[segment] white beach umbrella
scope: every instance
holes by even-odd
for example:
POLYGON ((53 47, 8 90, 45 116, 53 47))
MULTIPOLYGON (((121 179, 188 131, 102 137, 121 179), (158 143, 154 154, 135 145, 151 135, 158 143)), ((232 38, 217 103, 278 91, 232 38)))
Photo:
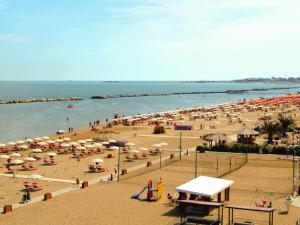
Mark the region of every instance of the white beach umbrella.
POLYGON ((70 147, 70 144, 63 143, 62 145, 61 143, 61 147, 65 148, 66 147, 70 147))
POLYGON ((154 144, 153 147, 158 148, 162 147, 162 145, 160 144, 154 144))
POLYGON ((36 161, 36 159, 32 157, 27 157, 23 159, 26 161, 36 161))
POLYGON ((18 145, 20 145, 26 143, 22 140, 20 140, 15 143, 18 145))
POLYGON ((129 152, 134 153, 140 153, 140 151, 135 149, 136 150, 132 150, 129 152))
POLYGON ((44 142, 38 142, 37 144, 40 146, 45 146, 47 144, 44 142))
POLYGON ((64 141, 71 141, 71 139, 67 137, 63 138, 64 141))
POLYGON ((69 144, 72 146, 77 146, 80 145, 76 142, 70 142, 69 144))
POLYGON ((30 148, 26 145, 22 145, 20 146, 19 147, 19 148, 23 149, 27 149, 30 148))
POLYGON ((120 148, 116 146, 112 146, 107 149, 109 150, 118 150, 120 148))
POLYGON ((32 179, 39 179, 43 177, 44 176, 42 176, 38 174, 33 174, 31 175, 27 178, 32 179))
POLYGON ((117 143, 117 141, 115 140, 109 140, 109 143, 117 143))
POLYGON ((43 151, 43 150, 36 148, 38 149, 33 149, 32 152, 35 153, 42 153, 43 151))
POLYGON ((49 156, 57 156, 57 153, 53 152, 50 152, 46 154, 49 156))
POLYGON ((27 144, 28 143, 31 143, 35 140, 31 139, 26 139, 27 144))
POLYGON ((2 159, 7 159, 11 157, 8 155, 0 155, 1 160, 2 159))
POLYGON ((55 142, 58 143, 62 143, 64 141, 61 139, 56 139, 55 142))
POLYGON ((131 142, 124 144, 127 146, 135 146, 135 144, 133 143, 129 143, 131 142))
POLYGON ((141 147, 137 150, 144 151, 148 151, 148 148, 142 147, 141 147))
POLYGON ((16 152, 9 155, 12 157, 20 157, 21 155, 22 154, 16 152))
POLYGON ((94 145, 93 145, 87 144, 89 145, 85 145, 86 148, 94 148, 94 145))
POLYGON ((56 142, 52 140, 48 140, 47 142, 46 140, 46 143, 51 144, 57 143, 56 142))
POLYGON ((105 161, 103 159, 97 158, 98 159, 94 159, 90 162, 95 163, 103 163, 105 161))
POLYGON ((79 151, 86 150, 86 148, 82 146, 78 146, 77 148, 76 146, 76 150, 81 150, 79 151))
POLYGON ((97 147, 105 147, 100 143, 95 143, 94 146, 97 147))
POLYGON ((2 148, 7 146, 4 144, 0 144, 1 149, 2 148))
POLYGON ((103 144, 101 145, 107 145, 111 144, 107 141, 105 141, 101 143, 103 144))
POLYGON ((42 140, 49 140, 49 137, 48 136, 44 136, 43 138, 42 136, 42 140))
POLYGON ((21 164, 25 161, 18 159, 13 159, 15 160, 11 160, 10 163, 10 164, 14 164, 19 165, 17 164, 21 164))
POLYGON ((42 139, 38 137, 32 139, 37 142, 42 141, 42 139))
POLYGON ((10 146, 15 146, 17 144, 14 142, 8 142, 7 145, 10 146))
POLYGON ((78 140, 77 143, 81 144, 85 144, 87 142, 84 140, 78 140))
POLYGON ((161 142, 163 143, 159 143, 159 145, 163 146, 167 146, 169 144, 165 142, 161 142))
POLYGON ((87 139, 84 141, 89 142, 93 142, 95 140, 91 139, 87 139))

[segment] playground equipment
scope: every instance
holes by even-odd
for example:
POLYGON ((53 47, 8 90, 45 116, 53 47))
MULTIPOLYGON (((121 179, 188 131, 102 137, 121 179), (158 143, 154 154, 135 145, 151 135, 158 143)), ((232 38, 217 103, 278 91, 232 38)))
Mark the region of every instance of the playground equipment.
POLYGON ((140 199, 140 195, 146 190, 147 190, 147 196, 146 200, 149 201, 155 201, 161 198, 162 194, 162 182, 161 178, 157 181, 149 179, 148 182, 147 186, 146 186, 137 194, 131 196, 132 199, 140 199))
POLYGON ((256 189, 255 193, 251 201, 250 205, 252 205, 254 199, 255 206, 258 207, 265 207, 272 208, 272 200, 271 202, 272 193, 270 192, 266 192, 265 194, 257 189, 256 189), (257 201, 258 200, 260 201, 257 201))

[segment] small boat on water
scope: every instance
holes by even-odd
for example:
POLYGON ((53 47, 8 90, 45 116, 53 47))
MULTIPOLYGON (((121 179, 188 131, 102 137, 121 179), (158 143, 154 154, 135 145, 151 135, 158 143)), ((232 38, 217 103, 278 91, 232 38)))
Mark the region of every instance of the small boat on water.
POLYGON ((74 105, 70 104, 68 104, 67 108, 74 108, 74 105))

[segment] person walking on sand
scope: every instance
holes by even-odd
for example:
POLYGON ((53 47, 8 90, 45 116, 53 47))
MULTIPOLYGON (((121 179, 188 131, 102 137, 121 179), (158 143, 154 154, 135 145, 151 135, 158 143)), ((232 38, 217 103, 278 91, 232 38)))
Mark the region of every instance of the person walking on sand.
POLYGON ((23 204, 27 202, 27 195, 25 191, 22 197, 22 199, 20 203, 23 204))
POLYGON ((80 183, 79 178, 76 178, 76 183, 77 187, 78 187, 80 183))
POLYGON ((26 202, 32 201, 31 200, 31 195, 29 190, 27 190, 26 195, 27 201, 26 202))

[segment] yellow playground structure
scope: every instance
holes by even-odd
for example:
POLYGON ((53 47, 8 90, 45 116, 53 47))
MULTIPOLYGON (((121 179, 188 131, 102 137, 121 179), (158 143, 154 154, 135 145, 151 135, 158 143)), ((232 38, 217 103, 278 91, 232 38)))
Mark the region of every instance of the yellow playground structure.
POLYGON ((149 179, 147 184, 139 193, 132 196, 131 198, 134 199, 140 199, 140 195, 146 190, 147 190, 147 196, 146 200, 149 201, 155 201, 159 200, 162 196, 163 187, 162 186, 162 180, 160 177, 159 180, 155 180, 149 179))

